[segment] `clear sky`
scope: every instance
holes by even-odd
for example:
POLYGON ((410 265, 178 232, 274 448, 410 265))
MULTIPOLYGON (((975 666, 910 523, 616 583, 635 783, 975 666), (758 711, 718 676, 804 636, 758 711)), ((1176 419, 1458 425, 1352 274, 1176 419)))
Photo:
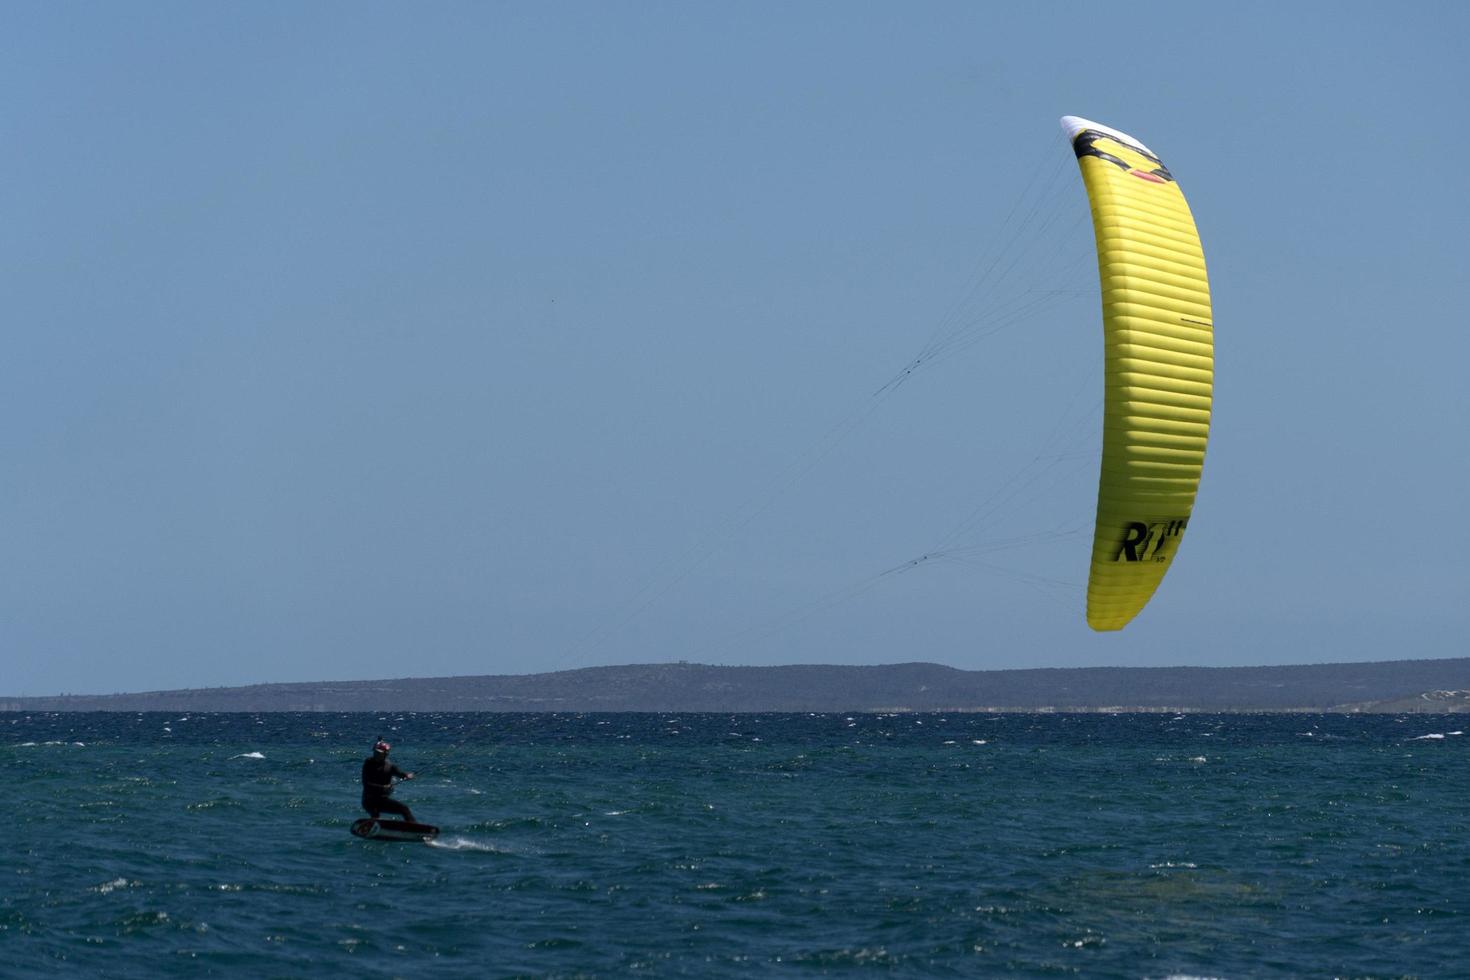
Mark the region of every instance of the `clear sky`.
POLYGON ((8 4, 0 15, 4 329, 0 557, 0 694, 88 693, 276 681, 512 672, 679 659, 735 664, 936 661, 960 667, 1286 663, 1470 655, 1470 322, 1466 319, 1469 6, 1458 3, 824 3, 214 4, 8 4), (1131 132, 1163 157, 1191 202, 1206 250, 1215 305, 1217 373, 1213 435, 1195 515, 1172 570, 1150 607, 1121 634, 1093 634, 1082 615, 1099 434, 1100 315, 1084 194, 1056 118, 1070 112, 1131 132), (947 345, 897 387, 882 389, 932 341, 947 345))

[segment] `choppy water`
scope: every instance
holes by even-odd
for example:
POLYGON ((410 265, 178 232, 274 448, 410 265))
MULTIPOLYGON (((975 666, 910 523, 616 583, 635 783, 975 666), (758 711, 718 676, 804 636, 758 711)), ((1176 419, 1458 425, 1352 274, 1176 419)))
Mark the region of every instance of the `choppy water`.
POLYGON ((0 974, 7 977, 212 975, 385 977, 646 974, 650 975, 1255 976, 1470 976, 1470 741, 1464 716, 872 715, 0 715, 0 766, 7 775, 9 818, 0 859, 0 974), (357 814, 358 764, 377 735, 395 742, 394 760, 421 775, 397 795, 445 832, 436 846, 358 841, 346 829, 357 814))

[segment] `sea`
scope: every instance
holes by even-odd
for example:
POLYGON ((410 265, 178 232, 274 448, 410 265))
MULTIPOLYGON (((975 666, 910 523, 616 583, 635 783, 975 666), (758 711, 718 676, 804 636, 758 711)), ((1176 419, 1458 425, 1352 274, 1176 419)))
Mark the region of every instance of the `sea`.
POLYGON ((1470 977, 1470 740, 1466 715, 880 714, 312 714, 0 713, 0 761, 7 807, 0 856, 0 977, 192 977, 827 976, 1000 977, 1470 977), (395 795, 443 833, 432 844, 359 840, 348 833, 359 812, 359 766, 378 737, 393 742, 393 761, 418 775, 395 795))

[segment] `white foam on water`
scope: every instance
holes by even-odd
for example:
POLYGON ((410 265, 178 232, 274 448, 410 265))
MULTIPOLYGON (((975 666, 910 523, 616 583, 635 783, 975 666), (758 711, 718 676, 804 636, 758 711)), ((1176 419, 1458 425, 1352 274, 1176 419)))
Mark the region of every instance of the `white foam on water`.
POLYGON ((242 758, 255 759, 265 759, 265 756, 261 752, 256 751, 252 752, 239 754, 229 757, 232 759, 242 758))
POLYGON ((93 887, 91 890, 101 894, 108 894, 120 888, 124 888, 139 884, 135 881, 131 882, 128 879, 120 877, 93 887))
POLYGON ((1442 733, 1432 733, 1411 738, 1410 740, 1443 740, 1446 736, 1442 733))
POLYGON ((465 837, 455 836, 453 837, 439 837, 427 842, 429 846, 452 851, 468 851, 492 853, 510 853, 486 842, 473 840, 465 837))

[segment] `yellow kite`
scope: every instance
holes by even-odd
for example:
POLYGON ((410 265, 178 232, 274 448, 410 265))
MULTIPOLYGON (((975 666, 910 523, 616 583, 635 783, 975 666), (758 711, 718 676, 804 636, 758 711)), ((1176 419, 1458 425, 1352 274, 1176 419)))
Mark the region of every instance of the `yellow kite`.
POLYGON ((1090 201, 1099 264, 1105 349, 1104 435, 1087 604, 1087 621, 1094 630, 1119 630, 1129 623, 1152 597, 1176 553, 1196 497, 1210 425, 1213 370, 1213 336, 1210 298, 1203 252, 1191 212, 1179 187, 1160 159, 1140 141, 1117 130, 1076 116, 1060 120, 1076 155, 1090 201))

